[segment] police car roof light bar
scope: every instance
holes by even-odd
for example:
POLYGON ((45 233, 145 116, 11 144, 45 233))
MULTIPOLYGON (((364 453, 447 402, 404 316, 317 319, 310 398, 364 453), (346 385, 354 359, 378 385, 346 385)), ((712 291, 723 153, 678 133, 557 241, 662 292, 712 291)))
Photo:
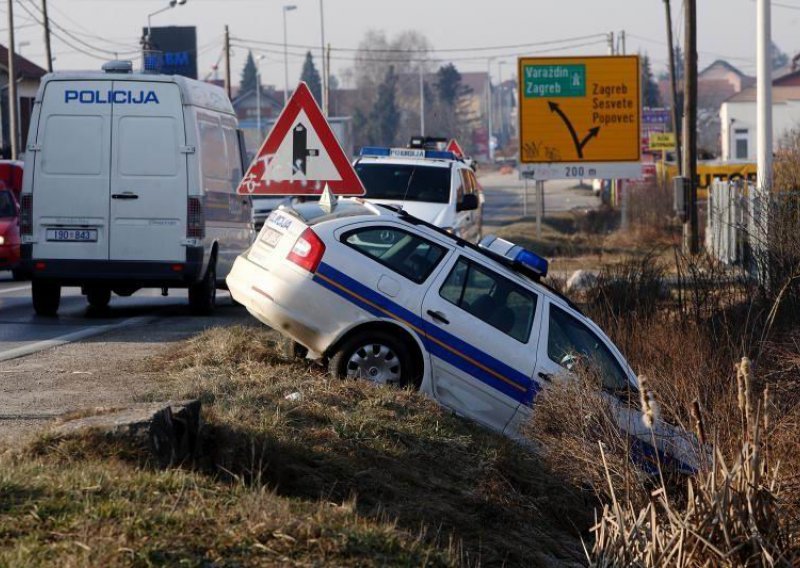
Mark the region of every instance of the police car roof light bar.
POLYGON ((427 150, 412 148, 396 148, 382 147, 366 146, 361 148, 360 157, 384 157, 407 158, 414 158, 435 159, 461 161, 454 153, 447 151, 427 150))

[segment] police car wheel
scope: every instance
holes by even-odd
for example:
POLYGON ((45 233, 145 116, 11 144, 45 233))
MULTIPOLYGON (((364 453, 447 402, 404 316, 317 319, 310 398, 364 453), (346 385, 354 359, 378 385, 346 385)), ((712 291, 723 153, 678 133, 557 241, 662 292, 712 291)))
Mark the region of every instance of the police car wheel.
POLYGON ((60 304, 61 292, 61 286, 57 283, 37 280, 33 280, 32 285, 32 298, 34 309, 37 315, 44 316, 56 316, 60 304))
POLYGON ((360 379, 369 380, 376 383, 400 387, 415 385, 411 357, 405 344, 387 333, 376 331, 358 333, 343 343, 329 361, 329 373, 335 377, 360 379))

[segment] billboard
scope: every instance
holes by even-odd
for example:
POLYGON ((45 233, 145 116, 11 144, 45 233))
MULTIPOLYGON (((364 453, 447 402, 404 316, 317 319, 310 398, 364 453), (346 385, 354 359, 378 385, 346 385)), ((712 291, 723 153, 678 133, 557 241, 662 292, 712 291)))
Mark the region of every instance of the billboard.
MULTIPOLYGON (((150 31, 150 49, 159 51, 158 64, 159 71, 164 74, 185 76, 194 79, 198 79, 197 64, 197 43, 196 26, 168 26, 166 27, 153 27, 150 31)), ((148 30, 143 28, 143 37, 147 38, 148 30)))

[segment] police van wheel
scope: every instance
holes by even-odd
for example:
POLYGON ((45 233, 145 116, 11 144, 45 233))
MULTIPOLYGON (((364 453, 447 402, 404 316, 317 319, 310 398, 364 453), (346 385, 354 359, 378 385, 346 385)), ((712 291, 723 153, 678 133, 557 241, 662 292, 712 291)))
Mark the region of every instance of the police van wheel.
POLYGON ((109 305, 111 297, 111 291, 109 288, 93 287, 88 289, 87 288, 86 296, 88 303, 92 308, 99 309, 105 308, 109 305))
POLYGON ((405 344, 388 333, 380 331, 365 331, 354 335, 343 343, 329 360, 329 373, 336 378, 351 378, 369 380, 377 383, 400 387, 415 386, 414 369, 411 356, 405 344))
POLYGON ((44 316, 56 316, 60 304, 61 290, 61 286, 57 283, 47 281, 33 280, 32 285, 32 298, 34 309, 37 315, 44 316))
POLYGON ((214 311, 216 300, 216 259, 212 259, 202 281, 189 287, 189 302, 191 311, 195 315, 209 315, 214 311))

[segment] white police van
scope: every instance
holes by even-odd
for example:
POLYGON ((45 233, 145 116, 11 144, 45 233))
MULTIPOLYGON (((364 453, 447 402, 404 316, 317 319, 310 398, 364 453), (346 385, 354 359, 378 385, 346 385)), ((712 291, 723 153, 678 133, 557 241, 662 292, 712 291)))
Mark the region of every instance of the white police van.
POLYGON ((398 205, 409 213, 471 242, 476 242, 481 239, 482 223, 483 195, 473 170, 464 160, 458 158, 451 152, 418 147, 402 148, 364 147, 354 163, 354 167, 366 190, 365 197, 374 203, 398 205))
POLYGON ((221 287, 237 255, 249 246, 253 237, 250 200, 235 193, 244 168, 244 147, 234 111, 222 88, 182 77, 132 72, 131 62, 112 62, 103 66, 103 72, 68 72, 45 75, 35 100, 25 157, 25 171, 21 201, 22 264, 32 279, 33 303, 37 314, 54 315, 58 309, 62 285, 81 286, 91 306, 105 307, 113 293, 126 296, 141 288, 188 288, 191 307, 195 313, 209 313, 214 307, 217 285, 221 287))
MULTIPOLYGON (((362 378, 381 383, 420 389, 446 407, 498 431, 514 435, 529 418, 536 395, 555 380, 570 374, 578 357, 597 368, 620 427, 629 432, 642 454, 652 450, 650 431, 644 428, 638 409, 637 378, 618 349, 600 329, 565 298, 539 282, 547 272, 547 261, 530 252, 501 239, 487 237, 479 247, 398 209, 359 200, 341 200, 332 212, 313 202, 273 211, 253 245, 238 258, 227 280, 233 298, 247 308, 252 315, 308 350, 308 357, 326 359, 332 376, 362 378)), ((678 460, 684 470, 696 469, 697 459, 684 432, 661 423, 655 433, 659 451, 678 460)))

